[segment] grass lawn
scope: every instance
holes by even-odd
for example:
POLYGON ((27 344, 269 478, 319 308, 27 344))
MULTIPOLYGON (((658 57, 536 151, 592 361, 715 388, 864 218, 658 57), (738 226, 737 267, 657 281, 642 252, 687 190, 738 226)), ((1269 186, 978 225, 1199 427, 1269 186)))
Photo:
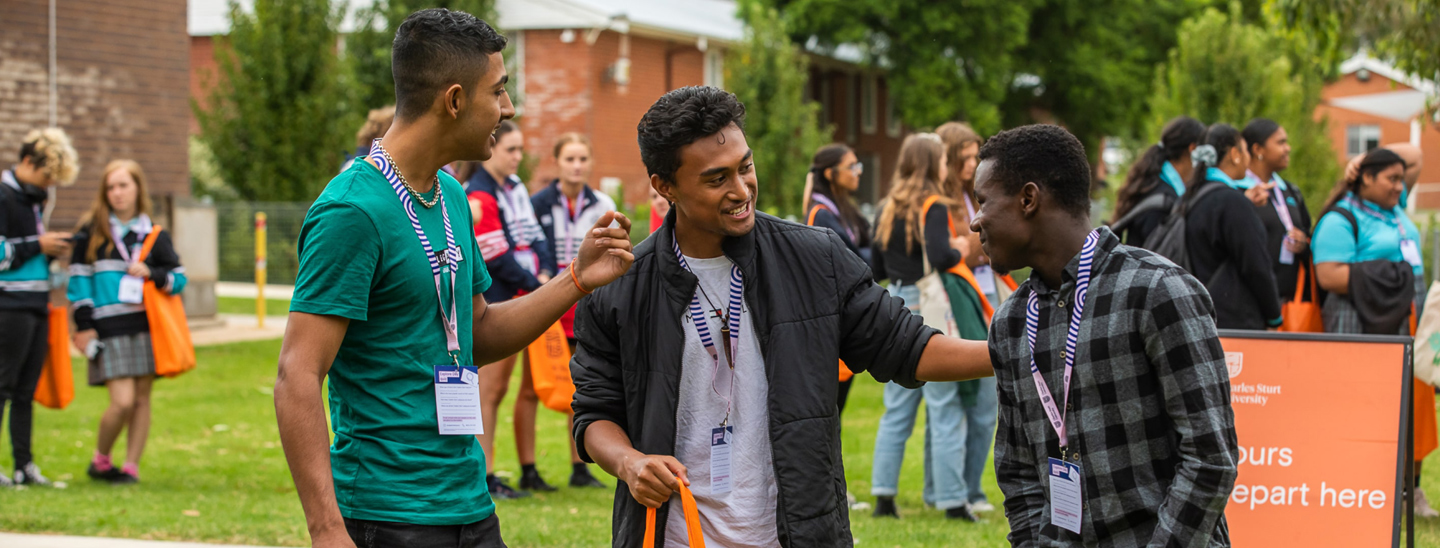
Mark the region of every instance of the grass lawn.
MULTIPOLYGON (((225 314, 241 314, 254 315, 256 311, 256 299, 252 298, 228 297, 217 297, 217 303, 218 313, 225 314)), ((288 299, 270 299, 266 298, 266 316, 284 316, 288 314, 290 302, 288 299)))
MULTIPOLYGON (((76 400, 64 412, 37 408, 35 439, 37 460, 52 479, 67 482, 66 489, 34 489, 0 492, 0 531, 67 534, 268 545, 308 545, 303 516, 278 443, 271 396, 279 340, 199 349, 200 369, 175 380, 163 380, 156 385, 154 423, 139 485, 115 487, 91 482, 83 473, 93 450, 97 421, 108 400, 103 390, 77 386, 76 400)), ((497 502, 507 543, 516 547, 586 547, 609 545, 612 491, 564 489, 518 501, 497 502)), ((859 546, 1004 546, 1006 526, 998 511, 979 524, 947 522, 939 511, 924 508, 920 500, 922 435, 911 438, 901 479, 901 520, 874 520, 864 511, 851 514, 853 532, 859 546)), ((874 432, 881 413, 881 386, 865 377, 855 385, 844 420, 844 452, 850 490, 867 501, 874 432)), ((540 411, 539 468, 552 484, 563 485, 570 470, 563 415, 540 411)), ((499 428, 499 471, 518 476, 508 403, 504 403, 499 428)), ((1417 523, 1421 546, 1440 546, 1440 519, 1417 523)), ((7 434, 0 443, 0 470, 11 470, 7 434)), ((1440 474, 1426 474, 1426 491, 1440 495, 1440 474)), ((989 471, 984 485, 997 507, 1001 497, 989 471)), ((1439 452, 1428 463, 1429 470, 1440 470, 1439 452)), ((84 379, 83 363, 76 360, 76 379, 84 379)), ((615 482, 597 469, 596 473, 611 486, 615 482)))

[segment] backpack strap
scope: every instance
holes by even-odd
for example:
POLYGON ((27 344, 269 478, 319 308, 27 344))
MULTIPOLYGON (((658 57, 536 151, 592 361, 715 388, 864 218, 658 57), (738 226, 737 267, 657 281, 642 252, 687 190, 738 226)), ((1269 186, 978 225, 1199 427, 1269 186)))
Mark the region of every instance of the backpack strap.
POLYGON ((1353 212, 1337 206, 1333 206, 1324 213, 1334 212, 1346 219, 1352 225, 1352 233, 1358 244, 1359 238, 1359 234, 1358 219, 1353 212))
POLYGON ((1127 214, 1111 223, 1110 227, 1113 232, 1120 233, 1128 229, 1129 225, 1135 221, 1142 214, 1158 209, 1164 209, 1170 199, 1165 195, 1160 193, 1154 193, 1135 205, 1127 214))

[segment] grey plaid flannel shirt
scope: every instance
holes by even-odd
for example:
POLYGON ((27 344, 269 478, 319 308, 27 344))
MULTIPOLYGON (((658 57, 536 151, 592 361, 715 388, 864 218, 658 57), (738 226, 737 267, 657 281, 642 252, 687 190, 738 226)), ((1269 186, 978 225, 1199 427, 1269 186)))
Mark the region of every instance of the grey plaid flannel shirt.
POLYGON ((1067 456, 1078 452, 1083 474, 1082 533, 1078 536, 1050 524, 1048 457, 1059 457, 1057 435, 1047 421, 1030 370, 1030 355, 1025 338, 1025 304, 1031 292, 1039 294, 1040 308, 1035 360, 1058 402, 1063 402, 1063 351, 1079 257, 1068 263, 1060 290, 1048 289, 1037 277, 1029 278, 997 312, 988 338, 998 383, 1000 415, 995 448, 995 464, 1013 546, 1202 547, 1230 546, 1223 511, 1237 475, 1237 442, 1224 357, 1213 320, 1213 305, 1207 290, 1194 278, 1166 259, 1142 249, 1124 246, 1108 228, 1102 228, 1079 334, 1066 423, 1069 440, 1067 456))

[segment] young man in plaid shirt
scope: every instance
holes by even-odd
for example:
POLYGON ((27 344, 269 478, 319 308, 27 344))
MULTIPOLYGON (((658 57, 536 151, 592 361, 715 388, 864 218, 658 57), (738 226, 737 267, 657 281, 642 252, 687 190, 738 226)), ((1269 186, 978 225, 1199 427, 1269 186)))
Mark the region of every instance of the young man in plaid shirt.
POLYGON ((1090 171, 1082 144, 1059 126, 1031 125, 999 133, 981 148, 976 191, 981 207, 972 225, 996 268, 1003 271, 1032 267, 1032 275, 996 313, 989 337, 998 386, 1000 418, 995 450, 996 469, 1013 546, 1148 546, 1213 547, 1230 545, 1223 510, 1237 474, 1237 447, 1224 356, 1213 320, 1213 302, 1201 283, 1174 264, 1148 251, 1122 245, 1109 228, 1092 229, 1089 212, 1090 171))

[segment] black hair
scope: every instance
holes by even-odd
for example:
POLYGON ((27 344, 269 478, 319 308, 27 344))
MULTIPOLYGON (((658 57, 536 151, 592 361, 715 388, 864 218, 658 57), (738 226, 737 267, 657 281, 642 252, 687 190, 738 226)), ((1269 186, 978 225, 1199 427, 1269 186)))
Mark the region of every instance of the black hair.
MULTIPOLYGON (((839 209, 841 221, 852 229, 860 240, 868 240, 869 224, 859 212, 849 194, 839 195, 832 181, 825 175, 825 171, 832 168, 837 169, 840 163, 847 154, 853 153, 853 149, 842 143, 833 143, 820 147, 814 154, 810 168, 813 184, 812 193, 822 195, 834 202, 839 209)), ((868 245, 868 241, 864 242, 856 241, 856 245, 868 245)))
POLYGON ((520 127, 514 121, 506 119, 501 121, 497 129, 494 134, 497 142, 506 135, 513 132, 519 131, 520 127))
POLYGON ((19 152, 19 162, 23 163, 26 158, 31 158, 33 166, 37 168, 44 167, 46 160, 45 155, 41 154, 37 151, 37 147, 39 139, 22 143, 19 152))
POLYGON ((1249 152, 1253 155, 1255 146, 1264 146, 1265 142, 1278 131, 1282 128, 1278 123, 1272 120, 1264 118, 1256 118, 1249 121, 1242 131, 1242 135, 1250 148, 1249 152))
POLYGON ((1244 138, 1238 129, 1226 123, 1214 123, 1207 129, 1201 141, 1201 145, 1208 145, 1214 148, 1215 152, 1213 163, 1198 160, 1188 188, 1195 188, 1205 183, 1208 169, 1212 167, 1217 167, 1226 157, 1231 150, 1240 145, 1244 138))
POLYGON ((1026 182, 1032 182, 1053 196, 1062 208, 1076 216, 1088 216, 1090 205, 1089 195, 1092 176, 1083 144, 1073 135, 1059 126, 1043 124, 1023 126, 1001 132, 985 143, 979 153, 979 161, 992 160, 991 177, 1002 183, 1007 194, 1017 194, 1026 182))
POLYGON ((744 126, 745 108, 732 93, 710 86, 689 86, 670 91, 657 100, 643 116, 637 127, 639 149, 648 174, 657 176, 671 184, 680 165, 680 149, 700 139, 717 133, 733 123, 743 131, 744 126))
POLYGON ((1141 157, 1131 166, 1124 184, 1118 192, 1114 218, 1119 219, 1129 212, 1143 197, 1148 194, 1161 183, 1160 175, 1166 162, 1179 160, 1189 153, 1191 146, 1198 144, 1206 129, 1202 122, 1187 116, 1179 116, 1169 121, 1162 130, 1160 142, 1147 148, 1141 157))
POLYGON ((435 94, 449 86, 457 83, 467 88, 474 86, 486 69, 489 55, 502 51, 506 45, 506 38, 485 22, 467 13, 440 8, 431 8, 418 11, 408 16, 396 31, 392 53, 392 69, 395 86, 397 117, 409 119, 422 115, 433 103, 435 94))
POLYGON ((1400 165, 1404 169, 1409 168, 1407 164, 1399 155, 1392 151, 1384 148, 1379 148, 1365 154, 1356 170, 1355 178, 1340 181, 1335 187, 1324 206, 1320 211, 1327 212, 1348 192, 1358 193, 1366 175, 1373 176, 1395 165, 1400 165))

